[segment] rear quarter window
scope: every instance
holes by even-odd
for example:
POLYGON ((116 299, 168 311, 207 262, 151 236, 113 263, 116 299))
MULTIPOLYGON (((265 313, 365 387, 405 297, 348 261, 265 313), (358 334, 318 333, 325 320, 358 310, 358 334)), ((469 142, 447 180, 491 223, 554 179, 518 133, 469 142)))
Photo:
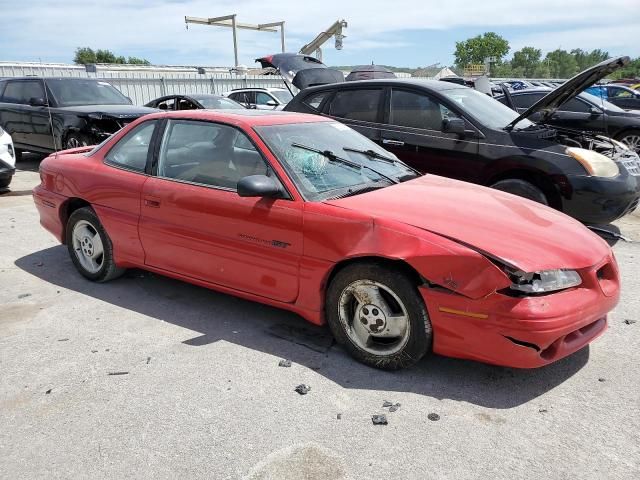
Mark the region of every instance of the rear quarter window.
POLYGON ((325 91, 323 92, 319 92, 312 94, 308 96, 304 99, 302 101, 303 104, 315 110, 320 111, 320 107, 322 103, 329 95, 331 91, 325 91))

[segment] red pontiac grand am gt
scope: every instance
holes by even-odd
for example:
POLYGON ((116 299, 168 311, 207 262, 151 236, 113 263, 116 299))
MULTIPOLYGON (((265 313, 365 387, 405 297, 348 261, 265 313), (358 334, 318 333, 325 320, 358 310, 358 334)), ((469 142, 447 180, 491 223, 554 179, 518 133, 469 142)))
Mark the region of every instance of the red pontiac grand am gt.
POLYGON ((296 312, 314 324, 328 323, 336 339, 358 360, 378 368, 395 369, 412 365, 431 350, 440 354, 502 365, 527 368, 545 365, 579 350, 605 331, 608 313, 619 299, 618 267, 608 244, 576 221, 545 206, 495 190, 430 175, 421 176, 398 159, 348 127, 326 118, 303 114, 236 110, 232 111, 191 111, 151 114, 131 124, 95 148, 73 149, 49 157, 41 163, 41 184, 33 190, 42 225, 66 245, 77 270, 90 280, 102 282, 116 278, 128 267, 141 268, 296 312))

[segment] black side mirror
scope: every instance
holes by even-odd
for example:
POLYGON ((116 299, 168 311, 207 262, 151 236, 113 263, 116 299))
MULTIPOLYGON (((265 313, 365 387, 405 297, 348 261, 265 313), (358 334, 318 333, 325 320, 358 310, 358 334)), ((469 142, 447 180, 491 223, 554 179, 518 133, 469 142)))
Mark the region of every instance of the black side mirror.
POLYGON ((443 120, 442 127, 442 131, 446 133, 450 133, 455 134, 460 136, 464 136, 466 129, 465 120, 458 118, 454 118, 448 119, 448 118, 443 120))
POLYGON ((277 107, 278 105, 278 103, 274 100, 270 100, 266 102, 266 105, 272 107, 277 107))
POLYGON ((595 117, 600 115, 604 112, 598 108, 599 107, 591 106, 589 110, 590 115, 595 117))
POLYGON ((29 105, 31 106, 38 107, 42 107, 47 106, 47 103, 45 99, 41 97, 33 97, 29 99, 29 105))
POLYGON ((237 192, 240 197, 257 197, 278 198, 282 198, 282 190, 278 182, 271 177, 264 175, 252 175, 240 179, 237 184, 237 192))

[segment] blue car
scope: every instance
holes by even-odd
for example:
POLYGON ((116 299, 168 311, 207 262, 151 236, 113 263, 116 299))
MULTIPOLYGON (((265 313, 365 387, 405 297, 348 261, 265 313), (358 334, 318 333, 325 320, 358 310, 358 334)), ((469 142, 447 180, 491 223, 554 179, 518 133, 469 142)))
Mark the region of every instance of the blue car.
POLYGON ((584 90, 591 94, 604 99, 626 110, 640 110, 640 92, 637 91, 625 86, 619 85, 595 85, 584 90))

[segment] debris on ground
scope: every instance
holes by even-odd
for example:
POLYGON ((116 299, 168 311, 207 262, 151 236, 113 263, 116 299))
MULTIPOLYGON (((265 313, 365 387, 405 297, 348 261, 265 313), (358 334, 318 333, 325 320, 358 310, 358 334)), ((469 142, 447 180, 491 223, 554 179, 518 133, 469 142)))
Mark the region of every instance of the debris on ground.
POLYGON ((540 408, 539 411, 539 413, 547 413, 548 411, 548 410, 544 408, 540 408))
POLYGON ((605 382, 606 380, 606 379, 601 377, 597 379, 599 380, 597 381, 601 382, 605 382))
POLYGON ((149 364, 151 360, 151 359, 150 355, 148 358, 147 356, 146 364, 149 364))
POLYGON ((274 336, 308 348, 319 353, 326 353, 331 347, 334 341, 333 337, 326 328, 309 326, 296 326, 285 324, 276 324, 267 328, 267 332, 274 336))
POLYGON ((301 395, 306 395, 311 389, 311 387, 305 384, 299 384, 295 389, 295 391, 301 395))
POLYGON ((43 262, 38 262, 34 264, 34 265, 38 267, 42 267, 44 265, 43 262))
POLYGON ((623 323, 625 323, 627 325, 631 325, 637 323, 637 321, 635 320, 629 319, 625 319, 623 323))
POLYGON ((91 350, 91 353, 96 353, 99 351, 97 350, 91 350))
POLYGON ((342 418, 342 414, 340 413, 338 413, 337 416, 337 420, 340 420, 342 418))
POLYGON ((396 411, 400 408, 401 404, 399 403, 393 403, 385 400, 383 403, 382 407, 385 408, 389 408, 389 412, 391 412, 391 413, 396 411))
POLYGON ((46 394, 50 394, 52 391, 52 389, 48 389, 45 393, 46 394))
POLYGON ((119 375, 126 375, 130 373, 127 371, 121 371, 119 372, 108 372, 109 377, 110 376, 119 375))
POLYGON ((291 362, 290 360, 282 359, 284 360, 280 360, 278 364, 279 367, 291 367, 291 362))
POLYGON ((374 425, 387 425, 388 423, 387 419, 385 414, 375 414, 377 415, 372 415, 372 421, 374 425))
POLYGON ((19 294, 17 298, 20 299, 26 298, 32 295, 31 293, 22 293, 24 294, 19 294))
POLYGON ((68 340, 70 339, 68 338, 62 338, 57 340, 59 342, 69 341, 68 340))
POLYGON ((429 420, 433 421, 437 421, 441 418, 440 417, 437 413, 429 413, 427 417, 429 420))

